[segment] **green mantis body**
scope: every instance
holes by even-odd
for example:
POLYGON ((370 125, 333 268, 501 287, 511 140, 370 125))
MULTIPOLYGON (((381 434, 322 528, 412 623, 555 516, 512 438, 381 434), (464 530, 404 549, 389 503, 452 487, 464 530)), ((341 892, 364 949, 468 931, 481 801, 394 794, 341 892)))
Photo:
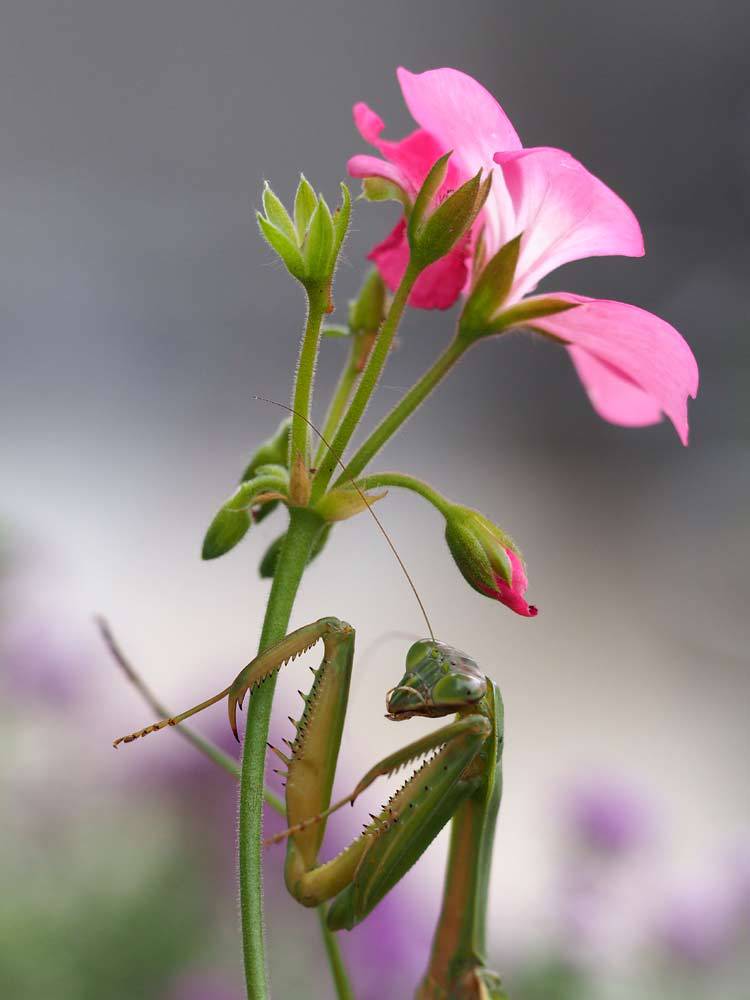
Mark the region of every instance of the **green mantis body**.
POLYGON ((272 747, 286 766, 286 806, 289 829, 271 840, 287 839, 285 879, 288 890, 301 904, 312 907, 331 900, 326 919, 331 930, 350 929, 360 923, 421 856, 449 820, 454 822, 441 912, 428 969, 416 995, 420 1000, 500 1000, 505 997, 498 977, 484 967, 487 894, 493 842, 502 786, 503 706, 499 690, 464 653, 428 638, 414 643, 407 654, 405 675, 387 697, 387 717, 398 722, 415 716, 438 717, 455 714, 456 719, 381 760, 366 773, 351 794, 331 806, 331 796, 347 705, 354 653, 354 629, 331 616, 298 629, 248 664, 228 689, 194 709, 125 738, 125 742, 180 721, 227 695, 231 728, 237 736, 236 713, 245 696, 284 665, 322 640, 325 652, 308 695, 288 755, 272 747), (327 816, 346 803, 351 803, 380 776, 390 775, 410 762, 423 762, 359 836, 334 859, 319 863, 327 816))

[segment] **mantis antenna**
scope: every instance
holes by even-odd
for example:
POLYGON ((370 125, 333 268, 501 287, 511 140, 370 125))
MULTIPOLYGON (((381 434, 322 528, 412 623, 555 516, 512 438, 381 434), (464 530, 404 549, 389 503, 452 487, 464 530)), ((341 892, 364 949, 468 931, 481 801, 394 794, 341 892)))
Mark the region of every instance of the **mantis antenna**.
MULTIPOLYGON (((350 483, 360 496, 395 557, 414 595, 426 624, 431 638, 435 642, 435 635, 426 610, 413 580, 388 533, 361 489, 354 480, 350 479, 350 483)), ((332 455, 345 474, 347 469, 340 457, 334 454, 330 443, 314 423, 303 414, 288 405, 261 395, 254 394, 252 398, 279 407, 301 418, 315 432, 332 455)))

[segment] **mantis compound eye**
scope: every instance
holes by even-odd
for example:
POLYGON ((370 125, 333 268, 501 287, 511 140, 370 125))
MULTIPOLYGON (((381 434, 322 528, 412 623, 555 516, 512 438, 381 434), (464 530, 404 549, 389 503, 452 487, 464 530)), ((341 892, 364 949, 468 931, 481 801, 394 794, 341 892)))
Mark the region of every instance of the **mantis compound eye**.
POLYGON ((436 706, 457 707, 479 701, 485 695, 487 686, 485 678, 472 672, 465 672, 456 670, 441 678, 435 685, 432 692, 432 699, 436 706))

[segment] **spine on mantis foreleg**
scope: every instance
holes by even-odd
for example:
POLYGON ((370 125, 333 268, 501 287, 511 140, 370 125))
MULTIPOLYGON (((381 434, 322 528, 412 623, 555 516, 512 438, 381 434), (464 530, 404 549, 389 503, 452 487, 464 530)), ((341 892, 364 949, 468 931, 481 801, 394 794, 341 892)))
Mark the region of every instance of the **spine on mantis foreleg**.
POLYGON ((486 778, 477 790, 457 810, 452 822, 451 837, 441 910, 433 941, 428 970, 417 992, 416 1000, 508 1000, 497 975, 486 968, 486 916, 491 865, 496 825, 502 792, 503 707, 499 690, 492 684, 489 696, 493 700, 494 736, 487 744, 487 757, 483 762, 486 778))

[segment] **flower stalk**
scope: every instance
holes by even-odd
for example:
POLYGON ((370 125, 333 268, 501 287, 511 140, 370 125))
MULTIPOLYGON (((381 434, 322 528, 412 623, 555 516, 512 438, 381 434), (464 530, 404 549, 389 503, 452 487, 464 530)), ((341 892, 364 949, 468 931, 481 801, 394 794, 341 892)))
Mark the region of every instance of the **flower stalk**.
POLYGON ((398 431, 407 420, 447 375, 471 345, 471 341, 456 336, 434 363, 372 432, 346 464, 346 471, 341 473, 336 482, 337 486, 348 480, 357 478, 375 456, 398 431))
POLYGON ((325 493, 337 464, 344 452, 367 406, 381 375, 411 291, 420 273, 416 267, 409 265, 406 270, 377 337, 374 347, 363 372, 357 389, 319 468, 313 480, 311 502, 315 503, 325 493))

